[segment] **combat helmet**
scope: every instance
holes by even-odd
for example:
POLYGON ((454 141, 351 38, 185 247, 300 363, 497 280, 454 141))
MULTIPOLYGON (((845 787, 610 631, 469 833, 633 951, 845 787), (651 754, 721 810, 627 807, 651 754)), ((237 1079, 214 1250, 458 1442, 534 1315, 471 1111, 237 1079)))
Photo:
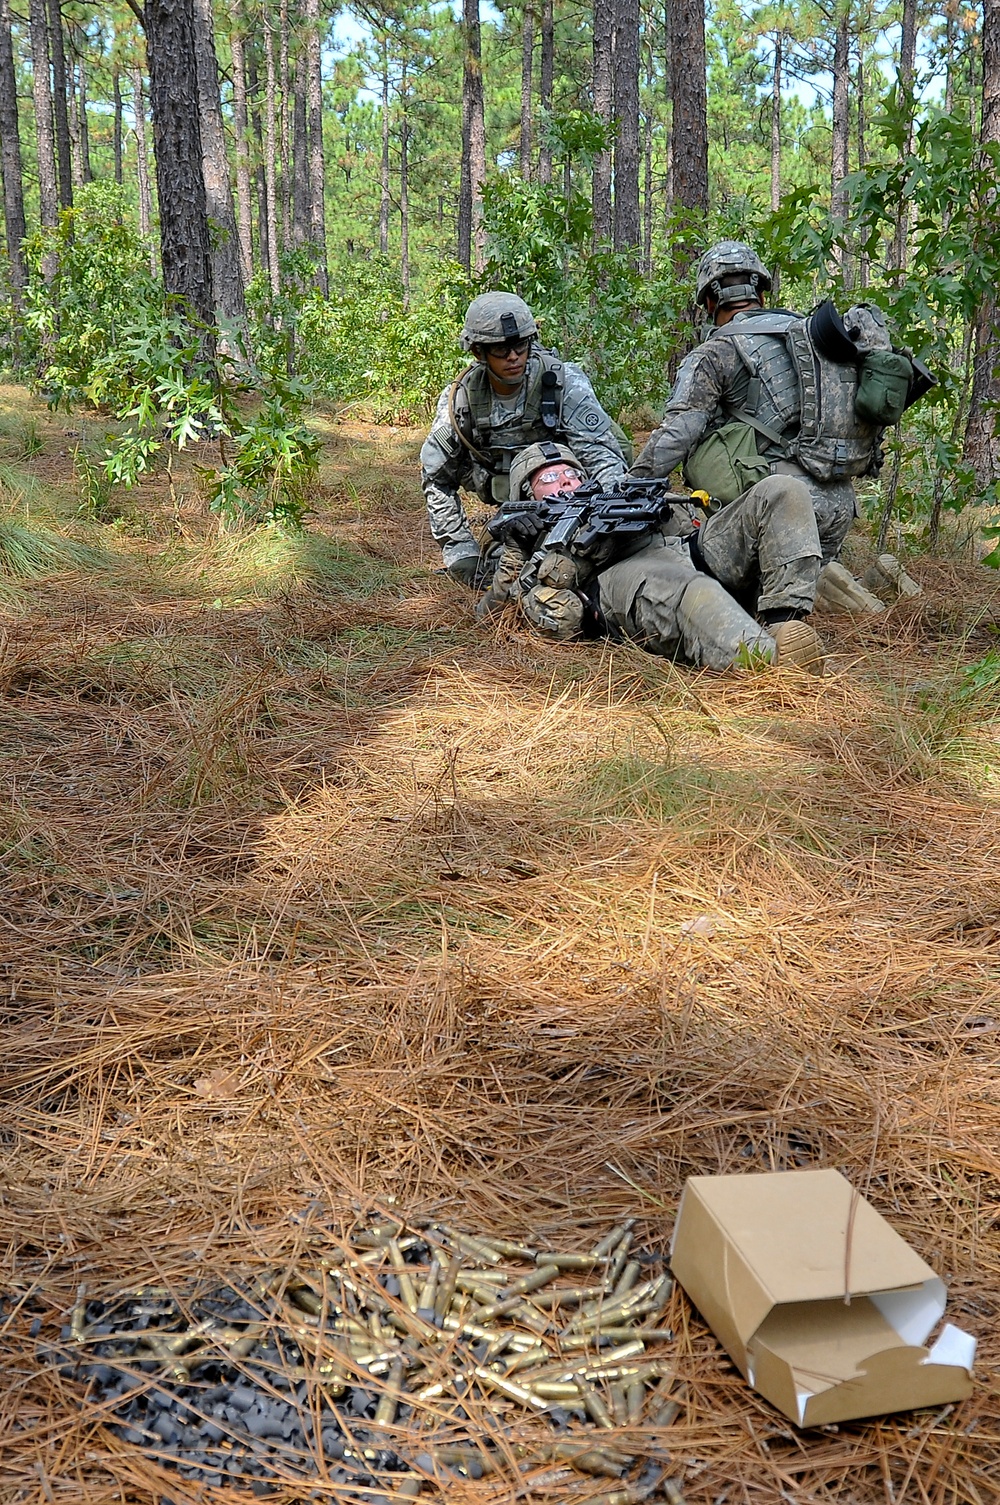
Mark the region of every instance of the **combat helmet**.
POLYGON ((773 285, 771 275, 754 250, 748 244, 732 240, 725 240, 717 243, 706 251, 698 266, 696 286, 696 303, 703 306, 710 295, 718 305, 757 299, 773 285), (741 274, 743 280, 723 287, 723 280, 741 274))
POLYGON ((529 446, 518 452, 511 464, 509 475, 509 495, 512 501, 521 500, 528 495, 528 484, 536 472, 547 465, 560 462, 570 465, 583 476, 587 475, 585 469, 569 447, 546 440, 529 446))
POLYGON ((463 349, 470 350, 477 344, 497 344, 512 340, 528 338, 537 334, 537 325, 529 306, 517 295, 502 291, 492 291, 480 295, 473 300, 466 313, 460 340, 463 349))

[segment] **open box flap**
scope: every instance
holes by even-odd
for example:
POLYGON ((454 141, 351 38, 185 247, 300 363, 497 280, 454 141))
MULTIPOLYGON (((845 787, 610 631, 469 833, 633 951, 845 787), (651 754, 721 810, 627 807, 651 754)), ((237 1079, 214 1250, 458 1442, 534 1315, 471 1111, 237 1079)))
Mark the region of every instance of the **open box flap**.
POLYGON ((805 1426, 956 1400, 968 1393, 975 1340, 949 1324, 931 1352, 919 1344, 908 1343, 889 1322, 874 1300, 861 1296, 848 1306, 841 1302, 803 1303, 773 1309, 749 1345, 751 1383, 786 1413, 805 1426))

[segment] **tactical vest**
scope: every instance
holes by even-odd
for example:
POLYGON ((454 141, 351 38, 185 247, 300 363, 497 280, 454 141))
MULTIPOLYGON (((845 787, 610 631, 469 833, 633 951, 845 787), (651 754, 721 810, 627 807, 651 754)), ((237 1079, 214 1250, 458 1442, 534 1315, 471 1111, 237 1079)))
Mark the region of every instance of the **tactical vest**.
POLYGON ((810 331, 808 320, 787 312, 768 312, 724 326, 710 337, 733 341, 750 378, 744 406, 727 409, 727 419, 747 423, 756 431, 762 455, 794 461, 816 479, 827 482, 864 475, 872 468, 877 451, 880 426, 861 420, 856 410, 860 371, 856 362, 838 363, 819 353, 810 331))
POLYGON ((471 449, 476 491, 500 503, 507 499, 509 467, 517 453, 528 446, 555 437, 561 428, 564 384, 564 364, 549 351, 536 347, 530 356, 527 376, 528 384, 520 412, 493 424, 494 397, 485 364, 478 363, 460 377, 455 387, 452 422, 460 437, 471 449))

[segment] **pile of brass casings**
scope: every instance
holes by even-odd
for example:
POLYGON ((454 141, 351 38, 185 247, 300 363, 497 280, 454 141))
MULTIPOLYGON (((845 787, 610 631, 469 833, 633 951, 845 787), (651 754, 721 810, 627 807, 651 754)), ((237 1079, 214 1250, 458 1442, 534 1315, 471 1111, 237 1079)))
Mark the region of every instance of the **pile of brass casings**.
MULTIPOLYGON (((390 1447, 415 1471, 382 1476, 394 1486, 386 1494, 412 1497, 431 1482, 547 1467, 547 1486, 583 1475, 617 1481, 614 1489, 586 1499, 617 1505, 657 1498, 679 1505, 680 1489, 666 1475, 654 1430, 670 1426, 684 1403, 666 1352, 674 1334, 661 1323, 673 1287, 659 1260, 634 1257, 632 1219, 585 1251, 548 1251, 484 1234, 468 1235, 446 1225, 385 1221, 358 1231, 344 1244, 315 1243, 293 1272, 266 1272, 248 1292, 261 1320, 228 1325, 204 1320, 171 1332, 121 1332, 133 1358, 160 1361, 160 1377, 190 1388, 205 1365, 249 1363, 267 1333, 293 1345, 296 1363, 284 1372, 293 1380, 308 1379, 341 1411, 358 1391, 370 1407, 346 1432, 362 1430, 370 1445, 356 1450, 359 1461, 390 1447), (528 1415, 550 1424, 543 1429, 518 1425, 528 1415), (645 1459, 638 1481, 625 1479, 645 1459)), ((75 1343, 89 1342, 83 1294, 69 1326, 75 1343)), ((105 1365, 116 1348, 105 1327, 100 1352, 105 1365)))

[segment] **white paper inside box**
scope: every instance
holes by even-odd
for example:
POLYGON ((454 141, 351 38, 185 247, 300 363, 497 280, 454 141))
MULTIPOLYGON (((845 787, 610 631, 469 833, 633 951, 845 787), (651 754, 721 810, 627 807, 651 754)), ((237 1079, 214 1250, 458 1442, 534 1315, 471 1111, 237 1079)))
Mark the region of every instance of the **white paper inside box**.
POLYGON ((930 1351, 923 1345, 945 1310, 944 1283, 837 1170, 819 1170, 754 1175, 689 1178, 681 1202, 671 1255, 673 1273, 752 1386, 800 1426, 811 1426, 960 1400, 970 1394, 975 1338, 947 1324, 930 1351))

